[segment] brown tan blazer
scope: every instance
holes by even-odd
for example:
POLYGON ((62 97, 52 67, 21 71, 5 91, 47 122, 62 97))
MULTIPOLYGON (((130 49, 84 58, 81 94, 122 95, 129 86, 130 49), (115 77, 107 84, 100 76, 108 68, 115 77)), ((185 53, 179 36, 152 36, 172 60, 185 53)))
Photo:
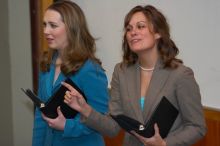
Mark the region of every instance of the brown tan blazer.
MULTIPOLYGON (((111 99, 109 103, 109 112, 114 115, 120 114, 124 114, 128 116, 136 119, 145 124, 149 118, 162 97, 164 96, 179 110, 179 114, 167 137, 166 138, 167 146, 187 146, 191 145, 204 136, 206 132, 206 127, 203 113, 203 109, 201 103, 201 98, 199 88, 195 80, 193 72, 191 69, 183 65, 179 65, 177 69, 172 70, 170 69, 163 69, 162 64, 159 60, 152 75, 152 77, 145 99, 144 110, 142 112, 139 101, 140 96, 140 70, 137 64, 127 67, 124 66, 120 67, 121 64, 117 64, 115 67, 111 83, 111 99)), ((103 115, 93 110, 88 118, 82 120, 85 124, 91 127, 105 135, 113 136, 116 135, 120 128, 115 121, 114 121, 107 115, 103 115)), ((123 146, 142 146, 142 144, 133 136, 127 133, 125 135, 123 146)))

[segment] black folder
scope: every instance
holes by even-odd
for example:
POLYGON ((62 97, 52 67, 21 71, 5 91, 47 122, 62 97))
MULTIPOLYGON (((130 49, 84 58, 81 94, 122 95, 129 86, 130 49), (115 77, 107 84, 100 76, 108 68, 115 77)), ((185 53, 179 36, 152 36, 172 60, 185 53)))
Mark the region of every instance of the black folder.
MULTIPOLYGON (((71 108, 65 103, 64 102, 64 97, 65 93, 68 89, 65 86, 61 85, 59 89, 45 102, 41 101, 39 97, 33 93, 30 89, 26 89, 21 88, 24 93, 32 100, 36 107, 40 108, 40 109, 47 117, 51 118, 55 118, 58 116, 57 112, 57 108, 60 106, 61 111, 65 117, 65 118, 70 119, 75 117, 78 112, 75 110, 71 108)), ((85 99, 86 101, 86 97, 84 94, 80 89, 71 79, 68 78, 64 81, 69 84, 79 92, 85 99)))
POLYGON ((176 108, 166 97, 162 97, 161 101, 159 103, 154 111, 152 115, 146 124, 143 124, 136 120, 130 117, 123 115, 124 114, 118 115, 111 115, 111 116, 119 125, 122 128, 128 132, 134 131, 143 136, 148 138, 154 136, 155 133, 154 128, 154 124, 157 123, 157 125, 158 125, 161 137, 164 138, 168 135, 169 131, 171 128, 177 117, 179 112, 176 108))

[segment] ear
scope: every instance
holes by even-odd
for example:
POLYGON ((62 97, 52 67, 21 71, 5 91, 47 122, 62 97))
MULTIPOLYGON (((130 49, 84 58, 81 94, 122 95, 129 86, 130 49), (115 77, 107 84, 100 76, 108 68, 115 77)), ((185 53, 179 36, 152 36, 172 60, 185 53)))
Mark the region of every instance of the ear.
POLYGON ((156 40, 157 39, 161 38, 160 34, 159 33, 155 33, 154 35, 156 40))

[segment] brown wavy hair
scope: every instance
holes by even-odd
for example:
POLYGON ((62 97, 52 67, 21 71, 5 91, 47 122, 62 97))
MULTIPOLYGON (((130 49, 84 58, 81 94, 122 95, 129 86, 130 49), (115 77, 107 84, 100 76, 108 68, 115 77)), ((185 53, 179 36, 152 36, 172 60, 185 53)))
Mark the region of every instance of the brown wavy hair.
MULTIPOLYGON (((50 5, 47 9, 48 10, 53 10, 58 12, 61 16, 66 28, 68 42, 68 46, 63 50, 62 58, 61 71, 65 74, 73 73, 77 71, 83 64, 87 59, 90 59, 96 62, 101 65, 101 61, 97 58, 95 57, 95 53, 96 49, 95 40, 89 31, 84 13, 78 5, 72 2, 67 0, 62 0, 64 1, 58 1, 50 5)), ((40 67, 42 71, 49 71, 50 67, 51 62, 52 64, 52 59, 56 51, 49 49, 49 51, 42 54, 42 58, 40 63, 40 67)))
POLYGON ((145 16, 148 21, 149 25, 152 26, 152 32, 157 33, 161 36, 158 40, 158 46, 157 44, 158 51, 164 64, 164 67, 175 68, 177 67, 179 63, 183 63, 182 60, 176 58, 179 52, 179 50, 172 39, 170 37, 170 32, 169 25, 164 15, 154 7, 150 5, 146 5, 148 6, 137 6, 130 10, 128 14, 126 16, 124 22, 124 35, 122 44, 123 56, 123 63, 129 65, 135 64, 137 62, 138 58, 137 54, 131 51, 131 50, 126 39, 126 33, 127 35, 126 29, 133 15, 138 12, 142 12, 145 16))

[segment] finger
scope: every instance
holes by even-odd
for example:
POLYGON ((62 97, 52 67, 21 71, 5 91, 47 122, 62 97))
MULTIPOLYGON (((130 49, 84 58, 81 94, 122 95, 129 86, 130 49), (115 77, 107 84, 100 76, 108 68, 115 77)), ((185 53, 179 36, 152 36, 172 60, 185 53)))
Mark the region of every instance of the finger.
POLYGON ((68 103, 71 102, 71 98, 69 98, 69 97, 65 95, 64 98, 64 102, 65 100, 67 104, 68 103))
POLYGON ((62 114, 60 107, 61 106, 57 107, 57 111, 58 115, 62 114))
POLYGON ((134 131, 131 131, 132 134, 136 137, 145 145, 145 139, 144 141, 145 138, 134 131))
POLYGON ((60 116, 64 117, 60 107, 60 105, 57 109, 58 116, 60 116))
POLYGON ((64 99, 66 99, 70 101, 72 97, 73 96, 68 93, 64 95, 64 99))
POLYGON ((141 140, 142 140, 143 137, 134 131, 131 131, 132 134, 141 140))
POLYGON ((84 97, 77 91, 73 91, 75 92, 70 92, 70 96, 73 97, 75 97, 79 99, 82 99, 84 97))
POLYGON ((70 100, 68 99, 64 99, 64 104, 65 102, 68 106, 70 104, 70 100))
POLYGON ((155 135, 160 135, 159 130, 159 128, 157 124, 155 123, 154 125, 155 135))
POLYGON ((41 112, 42 118, 46 120, 48 118, 42 113, 41 112))
POLYGON ((43 114, 41 114, 43 119, 47 122, 50 123, 51 119, 46 116, 42 113, 43 114))
POLYGON ((69 96, 73 95, 71 96, 81 96, 81 94, 73 87, 69 84, 64 82, 61 82, 61 84, 65 86, 67 88, 68 88, 69 91, 66 91, 66 94, 69 96), (72 94, 70 95, 68 94, 72 94))
POLYGON ((81 96, 81 94, 75 89, 73 90, 72 90, 69 92, 70 96, 81 96))
POLYGON ((66 94, 69 98, 71 96, 70 93, 71 92, 67 90, 65 93, 65 96, 66 94))
POLYGON ((65 82, 61 82, 61 84, 67 88, 67 89, 71 91, 74 90, 72 91, 76 90, 69 84, 65 82))
POLYGON ((142 138, 139 134, 134 131, 130 132, 140 139, 142 139, 142 138))
POLYGON ((130 133, 136 136, 137 133, 133 130, 131 131, 130 132, 130 133))
POLYGON ((49 127, 53 128, 53 119, 51 119, 47 117, 42 113, 42 116, 43 118, 47 123, 49 127))

